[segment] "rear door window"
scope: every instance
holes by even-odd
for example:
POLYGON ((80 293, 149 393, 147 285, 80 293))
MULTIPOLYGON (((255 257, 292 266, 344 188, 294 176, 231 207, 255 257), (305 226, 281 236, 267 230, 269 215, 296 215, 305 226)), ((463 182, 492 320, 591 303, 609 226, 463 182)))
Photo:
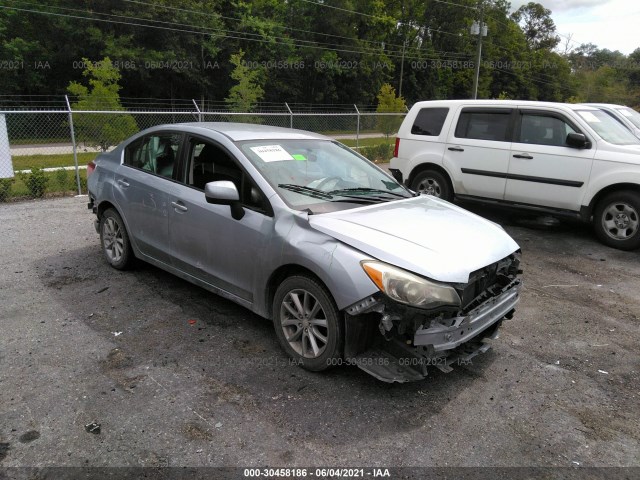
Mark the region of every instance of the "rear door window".
POLYGON ((449 109, 447 108, 423 108, 418 112, 410 133, 416 135, 435 136, 439 136, 447 116, 449 109))
POLYGON ((487 109, 463 109, 460 115, 455 132, 455 137, 462 138, 495 141, 511 141, 511 121, 512 109, 506 109, 502 108, 493 110, 487 109))
POLYGON ((166 132, 168 133, 160 133, 147 136, 133 143, 126 147, 124 163, 129 166, 147 171, 164 177, 171 178, 177 165, 178 151, 182 138, 182 134, 166 132))

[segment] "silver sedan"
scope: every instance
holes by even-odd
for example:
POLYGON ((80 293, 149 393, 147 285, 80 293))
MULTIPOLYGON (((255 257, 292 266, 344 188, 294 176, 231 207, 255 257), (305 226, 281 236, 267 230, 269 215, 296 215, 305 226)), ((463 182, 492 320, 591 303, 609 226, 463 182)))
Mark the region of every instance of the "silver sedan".
POLYGON ((329 138, 309 132, 247 124, 221 123, 187 123, 157 126, 139 133, 89 164, 89 206, 97 216, 96 225, 107 262, 116 269, 126 269, 138 258, 235 302, 274 322, 276 335, 292 362, 314 372, 342 364, 356 365, 384 382, 401 382, 425 378, 429 366, 445 371, 489 348, 486 338, 496 338, 498 326, 512 315, 520 293, 519 247, 499 226, 438 198, 415 194, 356 152, 329 138))

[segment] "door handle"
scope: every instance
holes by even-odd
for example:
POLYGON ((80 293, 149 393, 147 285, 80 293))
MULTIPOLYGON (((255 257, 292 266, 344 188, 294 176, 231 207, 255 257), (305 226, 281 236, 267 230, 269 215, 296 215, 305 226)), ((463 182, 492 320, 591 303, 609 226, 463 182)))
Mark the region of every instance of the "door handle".
POLYGON ((448 147, 448 150, 452 151, 463 152, 464 150, 463 148, 459 147, 448 147))
POLYGON ((524 159, 533 159, 533 156, 526 154, 516 154, 512 156, 515 158, 524 159))
POLYGON ((185 205, 178 201, 175 201, 170 204, 175 208, 175 209, 184 212, 186 212, 188 209, 185 205))
POLYGON ((124 179, 118 179, 117 182, 120 186, 125 187, 125 188, 130 186, 130 184, 124 179))

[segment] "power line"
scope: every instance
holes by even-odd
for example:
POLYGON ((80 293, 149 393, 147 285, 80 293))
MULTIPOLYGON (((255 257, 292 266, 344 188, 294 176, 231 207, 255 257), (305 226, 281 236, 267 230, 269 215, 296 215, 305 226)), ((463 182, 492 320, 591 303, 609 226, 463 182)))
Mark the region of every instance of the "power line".
MULTIPOLYGON (((242 17, 230 17, 217 14, 197 10, 174 7, 136 0, 122 0, 129 3, 154 7, 164 9, 191 13, 236 21, 243 21, 242 17)), ((382 42, 338 35, 312 31, 281 25, 277 25, 277 27, 292 31, 314 35, 326 36, 356 42, 362 42, 380 45, 382 42)), ((454 33, 439 29, 430 29, 428 30, 452 36, 461 37, 461 33, 454 33)), ((398 47, 400 49, 405 48, 403 45, 384 42, 386 46, 398 47)), ((309 3, 313 3, 317 5, 332 8, 338 8, 327 5, 309 1, 309 3)), ((366 15, 352 10, 347 11, 357 14, 366 15)), ((402 50, 397 50, 393 53, 398 53, 402 50)), ((383 17, 374 17, 378 19, 383 17)), ((325 44, 328 45, 336 45, 334 44, 325 44)), ((405 23, 396 21, 398 23, 405 23)))
POLYGON ((352 10, 342 8, 322 3, 317 2, 312 0, 299 0, 311 4, 318 6, 337 10, 367 17, 371 18, 375 18, 379 19, 386 20, 386 18, 374 15, 372 15, 352 10))
MULTIPOLYGON (((568 86, 557 83, 553 83, 542 80, 538 78, 529 76, 528 78, 533 82, 535 83, 544 84, 550 85, 557 88, 562 89, 568 92, 572 92, 573 90, 568 86)), ((511 75, 516 76, 516 74, 510 71, 498 68, 494 68, 498 71, 511 75)))
MULTIPOLYGON (((203 11, 181 8, 175 7, 140 1, 141 0, 122 0, 129 3, 137 4, 170 10, 192 13, 235 21, 242 21, 242 17, 232 17, 221 15, 217 13, 201 12, 203 11)), ((287 30, 316 35, 331 37, 353 41, 357 41, 369 43, 380 44, 380 42, 370 40, 358 39, 332 34, 310 31, 291 27, 283 25, 276 25, 280 28, 287 30)), ((402 45, 394 44, 388 44, 392 46, 402 47, 402 45)))
POLYGON ((478 10, 478 8, 462 4, 452 2, 443 0, 433 0, 438 3, 450 5, 460 7, 466 8, 472 10, 478 10))
MULTIPOLYGON (((99 18, 65 14, 14 7, 0 6, 0 8, 44 15, 80 19, 99 22, 165 30, 192 34, 213 36, 265 43, 272 43, 268 40, 264 40, 264 35, 205 27, 196 26, 199 30, 194 30, 127 21, 118 21, 111 18, 99 18), (249 35, 262 38, 250 38, 228 35, 228 33, 235 33, 241 35, 249 35), (214 34, 210 31, 224 33, 224 35, 214 34)), ((282 39, 292 41, 293 46, 300 48, 310 48, 359 54, 378 53, 384 53, 388 56, 400 59, 399 51, 381 52, 370 50, 349 50, 342 48, 325 48, 315 44, 320 42, 314 42, 293 38, 271 36, 275 40, 282 39)), ((143 19, 135 17, 98 12, 91 12, 75 9, 45 5, 47 7, 85 13, 94 13, 99 15, 137 21, 150 22, 176 26, 188 26, 177 22, 169 22, 152 19, 143 19)), ((445 56, 464 58, 470 58, 470 55, 445 52, 435 52, 445 56)), ((432 60, 441 61, 442 57, 436 59, 405 56, 409 60, 432 60)), ((558 84, 547 82, 533 76, 531 81, 557 86, 558 84)), ((495 70, 515 76, 517 74, 500 68, 495 70)), ((512 52, 504 47, 493 44, 496 48, 506 51, 512 52)), ((445 33, 449 32, 432 29, 430 31, 445 33)), ((126 0, 135 3, 145 4, 145 2, 126 0)), ((196 13, 206 14, 192 10, 180 9, 196 13)), ((304 0, 310 3, 321 5, 309 0, 304 0)), ((540 73, 540 75, 547 77, 552 76, 540 73)), ((319 43, 322 45, 335 45, 333 44, 319 43)), ((28 4, 34 4, 31 2, 22 2, 28 4)), ((452 3, 442 1, 440 3, 452 3)), ((306 31, 306 33, 315 33, 306 31)))
MULTIPOLYGON (((0 6, 0 8, 5 9, 52 16, 79 19, 107 23, 158 29, 162 30, 193 34, 204 36, 209 36, 242 40, 264 43, 273 43, 269 40, 265 39, 265 35, 226 30, 207 29, 208 31, 200 31, 182 28, 178 28, 168 27, 146 23, 142 23, 119 21, 111 19, 90 17, 14 7, 4 6, 0 6), (227 33, 235 33, 241 35, 248 35, 261 38, 250 38, 230 35, 227 33), (216 33, 221 31, 223 34, 216 33)), ((384 52, 371 49, 365 50, 355 50, 343 48, 341 45, 329 44, 298 39, 291 37, 280 37, 272 36, 267 38, 290 41, 293 46, 300 48, 310 48, 328 51, 361 54, 370 54, 381 53, 388 57, 397 58, 402 58, 401 51, 392 51, 384 52), (316 44, 325 45, 334 45, 341 48, 326 48, 316 44)), ((95 12, 102 15, 131 20, 182 26, 185 26, 185 24, 155 20, 142 19, 141 18, 95 12)), ((441 58, 430 58, 412 57, 405 54, 405 58, 411 60, 441 60, 441 58)), ((459 54, 444 52, 442 56, 457 57, 461 57, 465 54, 459 54)), ((195 27, 205 29, 208 27, 195 27)))

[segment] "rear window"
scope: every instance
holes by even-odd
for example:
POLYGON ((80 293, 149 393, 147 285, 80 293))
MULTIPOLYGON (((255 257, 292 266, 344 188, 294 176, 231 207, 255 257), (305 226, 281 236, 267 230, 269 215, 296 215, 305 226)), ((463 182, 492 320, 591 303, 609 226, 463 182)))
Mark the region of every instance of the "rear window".
POLYGON ((511 111, 503 109, 494 112, 486 111, 467 111, 463 110, 459 118, 455 133, 455 137, 460 138, 464 138, 495 141, 509 141, 508 135, 511 111))
POLYGON ((412 134, 416 135, 435 136, 439 136, 447 116, 449 109, 447 108, 423 108, 418 113, 411 130, 412 134))

